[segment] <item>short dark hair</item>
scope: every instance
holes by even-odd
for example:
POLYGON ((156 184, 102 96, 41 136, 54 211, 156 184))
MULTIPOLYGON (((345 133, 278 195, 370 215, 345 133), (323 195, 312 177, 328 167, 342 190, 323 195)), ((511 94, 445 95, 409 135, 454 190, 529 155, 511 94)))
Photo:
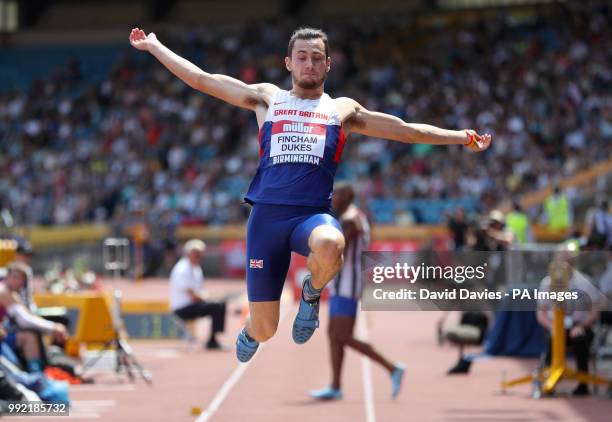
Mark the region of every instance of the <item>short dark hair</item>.
POLYGON ((349 183, 345 181, 339 181, 334 184, 333 191, 336 192, 346 191, 350 200, 349 202, 352 202, 354 198, 355 194, 355 192, 353 186, 349 183))
POLYGON ((325 54, 327 59, 329 56, 329 46, 327 34, 322 30, 309 27, 302 27, 295 30, 292 35, 289 42, 288 47, 288 57, 291 57, 292 51, 296 40, 322 39, 325 47, 325 54))

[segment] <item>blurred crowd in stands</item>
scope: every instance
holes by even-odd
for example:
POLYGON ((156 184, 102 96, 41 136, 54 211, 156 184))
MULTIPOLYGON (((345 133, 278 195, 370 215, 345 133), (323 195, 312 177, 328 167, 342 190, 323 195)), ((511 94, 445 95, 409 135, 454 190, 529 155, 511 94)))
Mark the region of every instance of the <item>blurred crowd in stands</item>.
MULTIPOLYGON (((352 182, 361 208, 369 212, 374 223, 442 223, 446 218, 455 249, 494 251, 533 241, 532 225, 542 213, 549 228, 572 235, 573 209, 586 190, 558 189, 537 209, 521 209, 518 199, 522 194, 557 185, 559 181, 612 157, 612 9, 603 2, 587 2, 578 10, 558 9, 559 16, 518 19, 504 14, 466 26, 416 28, 407 17, 335 22, 323 26, 330 38, 332 66, 325 88, 330 95, 352 97, 370 109, 393 114, 405 120, 455 129, 469 128, 492 133, 494 141, 488 152, 476 155, 459 146, 445 147, 401 144, 351 135, 337 177, 352 182), (503 201, 514 206, 506 215, 497 209, 503 201), (471 219, 475 213, 488 217, 471 219)), ((137 275, 154 274, 161 263, 168 267, 174 262, 173 250, 176 226, 202 223, 215 225, 245 222, 249 209, 241 203, 259 160, 258 129, 254 115, 190 89, 147 54, 135 52, 127 43, 128 29, 124 45, 105 71, 91 72, 91 52, 85 47, 60 70, 50 67, 47 79, 33 81, 28 90, 15 90, 0 83, 0 209, 9 210, 15 225, 63 225, 88 222, 110 222, 117 232, 130 233, 151 266, 135 270, 137 275)), ((197 27, 159 32, 160 41, 209 72, 228 74, 249 83, 272 82, 285 89, 292 84, 282 62, 293 25, 280 22, 258 22, 245 27, 197 27)), ((63 368, 72 382, 82 382, 73 362, 58 353, 54 362, 42 362, 40 349, 34 358, 8 346, 0 350, 0 393, 16 401, 35 394, 47 401, 67 401, 67 386, 53 382, 55 372, 42 372, 45 367, 63 368)), ((612 218, 607 201, 600 199, 587 215, 581 246, 594 249, 612 249, 612 218)), ((11 269, 25 284, 31 272, 27 266, 11 269)), ((606 186, 595 185, 588 194, 605 195, 606 186)), ((47 65, 30 55, 31 66, 47 65)), ((612 281, 612 271, 608 266, 606 278, 612 281)))
MULTIPOLYGON (((504 16, 458 28, 414 29, 406 19, 336 23, 326 26, 331 42, 332 68, 325 87, 332 96, 351 96, 370 109, 390 113, 409 121, 427 123, 448 128, 471 128, 494 134, 493 148, 483 154, 473 154, 463 148, 408 145, 351 135, 337 178, 353 181, 361 206, 370 209, 374 223, 436 222, 422 217, 411 201, 428 201, 424 204, 451 204, 453 200, 467 200, 466 213, 487 213, 501 201, 548 186, 612 156, 612 17, 610 8, 597 3, 578 12, 560 12, 561 16, 516 21, 504 16), (391 201, 377 207, 376 200, 391 201)), ((124 225, 131 220, 146 219, 167 231, 178 224, 197 222, 212 224, 242 223, 249 210, 240 202, 258 163, 257 125, 253 115, 190 89, 148 55, 129 50, 126 31, 125 52, 101 81, 94 81, 81 69, 87 53, 70 61, 64 69, 32 83, 29 91, 3 90, 0 97, 0 208, 9 208, 17 224, 59 225, 83 222, 109 222, 124 225)), ((158 33, 160 40, 211 73, 226 73, 249 83, 268 81, 287 89, 291 81, 282 64, 291 27, 274 21, 235 29, 201 27, 158 33)), ((567 191, 570 203, 577 200, 577 191, 567 191)), ((438 222, 444 221, 444 212, 436 212, 438 222)), ((533 218, 540 210, 526 210, 533 218)))

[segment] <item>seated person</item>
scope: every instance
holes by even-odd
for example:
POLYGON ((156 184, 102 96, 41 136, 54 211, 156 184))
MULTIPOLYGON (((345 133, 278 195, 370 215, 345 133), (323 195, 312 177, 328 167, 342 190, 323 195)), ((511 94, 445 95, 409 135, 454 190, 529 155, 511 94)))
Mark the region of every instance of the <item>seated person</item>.
MULTIPOLYGON (((552 331, 553 317, 552 309, 555 304, 564 306, 565 318, 566 342, 575 358, 578 371, 589 373, 589 363, 590 349, 594 336, 592 325, 599 319, 601 307, 603 303, 603 296, 595 287, 587 276, 570 265, 569 282, 566 292, 578 292, 578 300, 568 300, 561 302, 550 300, 538 300, 537 320, 547 330, 552 331)), ((543 292, 551 291, 551 279, 549 275, 542 280, 538 291, 543 292)), ((573 395, 590 395, 587 384, 580 383, 573 392, 573 395)), ((557 252, 557 259, 569 262, 569 251, 557 252)), ((550 361, 550 341, 549 346, 547 361, 550 361)))
POLYGON ((6 334, 0 327, 0 417, 5 410, 8 403, 4 400, 13 401, 24 401, 69 402, 68 385, 64 382, 51 380, 42 372, 29 373, 22 370, 18 367, 19 363, 19 359, 8 345, 3 342, 6 334))
POLYGON ((24 288, 32 273, 30 267, 22 263, 15 262, 9 265, 7 276, 0 284, 0 323, 4 320, 6 315, 19 329, 8 332, 4 342, 8 344, 11 348, 20 352, 25 360, 29 372, 40 372, 44 369, 43 364, 43 351, 38 333, 45 333, 52 334, 57 341, 64 342, 68 335, 64 326, 44 319, 31 312, 22 302, 17 292, 24 288))
POLYGON ((225 302, 218 302, 206 300, 201 292, 204 279, 200 262, 206 246, 203 242, 197 239, 191 239, 184 246, 183 256, 174 266, 170 275, 170 306, 175 315, 184 320, 192 320, 203 317, 210 316, 212 320, 212 327, 210 337, 206 345, 206 349, 222 349, 223 347, 217 340, 216 335, 224 331, 225 325, 226 306, 225 302))
POLYGON ((471 367, 472 361, 464 356, 464 348, 467 346, 481 346, 486 335, 489 323, 489 316, 484 312, 473 311, 469 312, 465 311, 460 314, 459 324, 445 328, 444 324, 448 316, 446 312, 438 322, 438 336, 439 344, 446 340, 459 347, 459 358, 456 364, 447 371, 448 375, 457 374, 467 374, 471 367))

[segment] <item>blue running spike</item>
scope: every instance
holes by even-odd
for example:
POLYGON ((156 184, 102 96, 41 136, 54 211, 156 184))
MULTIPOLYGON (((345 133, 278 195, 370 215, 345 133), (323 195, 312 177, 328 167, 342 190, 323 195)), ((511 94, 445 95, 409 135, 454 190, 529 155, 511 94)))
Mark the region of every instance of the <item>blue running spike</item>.
POLYGON ((391 373, 392 387, 392 399, 396 398, 400 391, 405 370, 405 365, 401 363, 396 363, 393 372, 391 373))
POLYGON ((320 298, 313 302, 307 302, 304 298, 302 293, 298 312, 293 324, 292 335, 294 342, 298 344, 304 344, 310 339, 316 329, 319 325, 319 321, 318 319, 320 298))
POLYGON ((257 350, 259 346, 259 342, 255 341, 256 340, 251 341, 247 339, 246 332, 246 326, 239 334, 237 338, 236 345, 236 355, 239 361, 244 362, 248 362, 253 356, 257 350))

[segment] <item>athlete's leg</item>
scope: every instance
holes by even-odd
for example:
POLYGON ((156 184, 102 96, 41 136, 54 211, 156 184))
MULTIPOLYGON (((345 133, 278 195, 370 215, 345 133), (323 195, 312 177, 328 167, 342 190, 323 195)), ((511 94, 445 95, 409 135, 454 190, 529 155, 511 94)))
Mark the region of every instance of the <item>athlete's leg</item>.
POLYGON ((329 299, 329 316, 328 335, 330 350, 330 358, 332 374, 332 381, 330 385, 321 389, 310 392, 311 397, 320 400, 337 400, 342 398, 341 381, 341 375, 345 352, 345 345, 341 333, 343 332, 342 325, 349 319, 354 320, 354 308, 351 318, 346 317, 347 307, 343 306, 344 302, 340 296, 332 295, 329 299))
MULTIPOLYGON (((400 362, 393 364, 383 356, 369 343, 359 340, 353 336, 353 330, 355 319, 351 321, 346 321, 340 328, 339 336, 344 345, 350 347, 378 363, 387 369, 391 378, 392 386, 392 398, 395 398, 400 391, 404 373, 404 365, 400 362)), ((343 318, 348 319, 348 317, 343 318)))
POLYGON ((312 287, 316 289, 322 289, 337 274, 341 267, 342 263, 342 255, 345 245, 345 241, 340 224, 335 218, 328 214, 316 214, 307 219, 296 227, 293 232, 290 239, 291 249, 303 255, 308 257, 307 266, 311 274, 311 279, 312 287))
MULTIPOLYGON (((369 343, 359 340, 354 337, 354 329, 358 307, 358 301, 352 298, 336 295, 332 295, 329 301, 330 311, 330 342, 332 340, 342 348, 348 346, 367 356, 387 369, 389 373, 393 372, 395 366, 374 349, 369 343), (331 328, 333 322, 333 330, 331 328)), ((339 383, 340 368, 335 365, 334 382, 339 383)))
POLYGON ((247 332, 250 337, 260 341, 266 341, 274 335, 278 324, 279 316, 280 297, 289 266, 291 255, 289 240, 293 227, 290 223, 290 218, 284 218, 287 212, 285 208, 258 204, 254 207, 249 218, 247 229, 247 261, 246 265, 247 281, 247 289, 250 312, 250 317, 247 327, 247 332), (270 233, 271 227, 274 227, 274 232, 270 233))
POLYGON ((247 279, 247 288, 250 312, 250 317, 245 328, 238 334, 236 354, 239 360, 243 362, 247 361, 255 354, 260 342, 266 341, 272 337, 276 331, 279 319, 280 298, 290 262, 289 238, 293 227, 289 218, 285 218, 287 213, 286 209, 279 207, 256 205, 252 209, 247 228, 247 261, 246 265, 247 279), (270 227, 274 227, 274 232, 270 233, 270 227))
POLYGON ((344 357, 344 345, 339 341, 337 333, 338 318, 330 313, 330 318, 328 328, 328 334, 330 350, 330 355, 332 375, 332 380, 331 384, 321 389, 311 391, 310 396, 315 399, 320 400, 338 400, 342 398, 341 381, 341 375, 344 357))
POLYGON ((330 317, 328 329, 328 335, 330 347, 330 352, 332 375, 331 387, 337 390, 341 388, 341 375, 344 357, 344 344, 340 341, 338 333, 340 322, 338 317, 330 317))
MULTIPOLYGON (((346 346, 350 347, 378 363, 386 369, 391 377, 392 385, 392 398, 396 397, 401 387, 404 370, 404 365, 399 363, 393 364, 381 354, 369 343, 355 338, 354 333, 354 328, 357 315, 358 305, 358 301, 352 298, 335 295, 330 297, 330 321, 333 321, 334 327, 332 332, 335 344, 342 348, 346 346)), ((341 367, 342 361, 338 363, 332 361, 334 368, 334 375, 333 384, 340 386, 340 381, 341 367)))
POLYGON ((332 371, 332 382, 331 387, 339 391, 341 387, 341 376, 345 350, 346 342, 352 335, 357 309, 357 301, 353 299, 347 298, 334 294, 329 297, 329 310, 330 318, 328 334, 330 343, 332 371))
POLYGON ((266 301, 262 302, 249 302, 250 315, 246 325, 246 328, 248 336, 260 342, 264 342, 273 337, 277 329, 279 318, 280 301, 266 301))
POLYGON ((307 265, 312 274, 304 280, 299 309, 293 325, 292 334, 294 341, 300 345, 308 341, 318 326, 318 315, 320 294, 327 283, 332 280, 342 265, 342 254, 344 247, 344 238, 341 232, 341 227, 337 220, 328 214, 321 213, 313 215, 297 225, 290 238, 291 249, 303 255, 308 257, 307 265))
POLYGON ((353 336, 353 329, 355 320, 353 319, 350 324, 348 322, 342 325, 339 335, 342 340, 344 345, 350 347, 373 360, 383 366, 391 374, 395 369, 395 365, 388 360, 381 354, 369 343, 358 339, 353 336))
POLYGON ((323 289, 327 283, 332 280, 341 268, 343 256, 342 255, 345 245, 345 240, 342 232, 335 227, 327 224, 315 227, 309 236, 308 243, 311 253, 308 255, 307 266, 311 274, 311 280, 312 286, 316 289, 323 289))

